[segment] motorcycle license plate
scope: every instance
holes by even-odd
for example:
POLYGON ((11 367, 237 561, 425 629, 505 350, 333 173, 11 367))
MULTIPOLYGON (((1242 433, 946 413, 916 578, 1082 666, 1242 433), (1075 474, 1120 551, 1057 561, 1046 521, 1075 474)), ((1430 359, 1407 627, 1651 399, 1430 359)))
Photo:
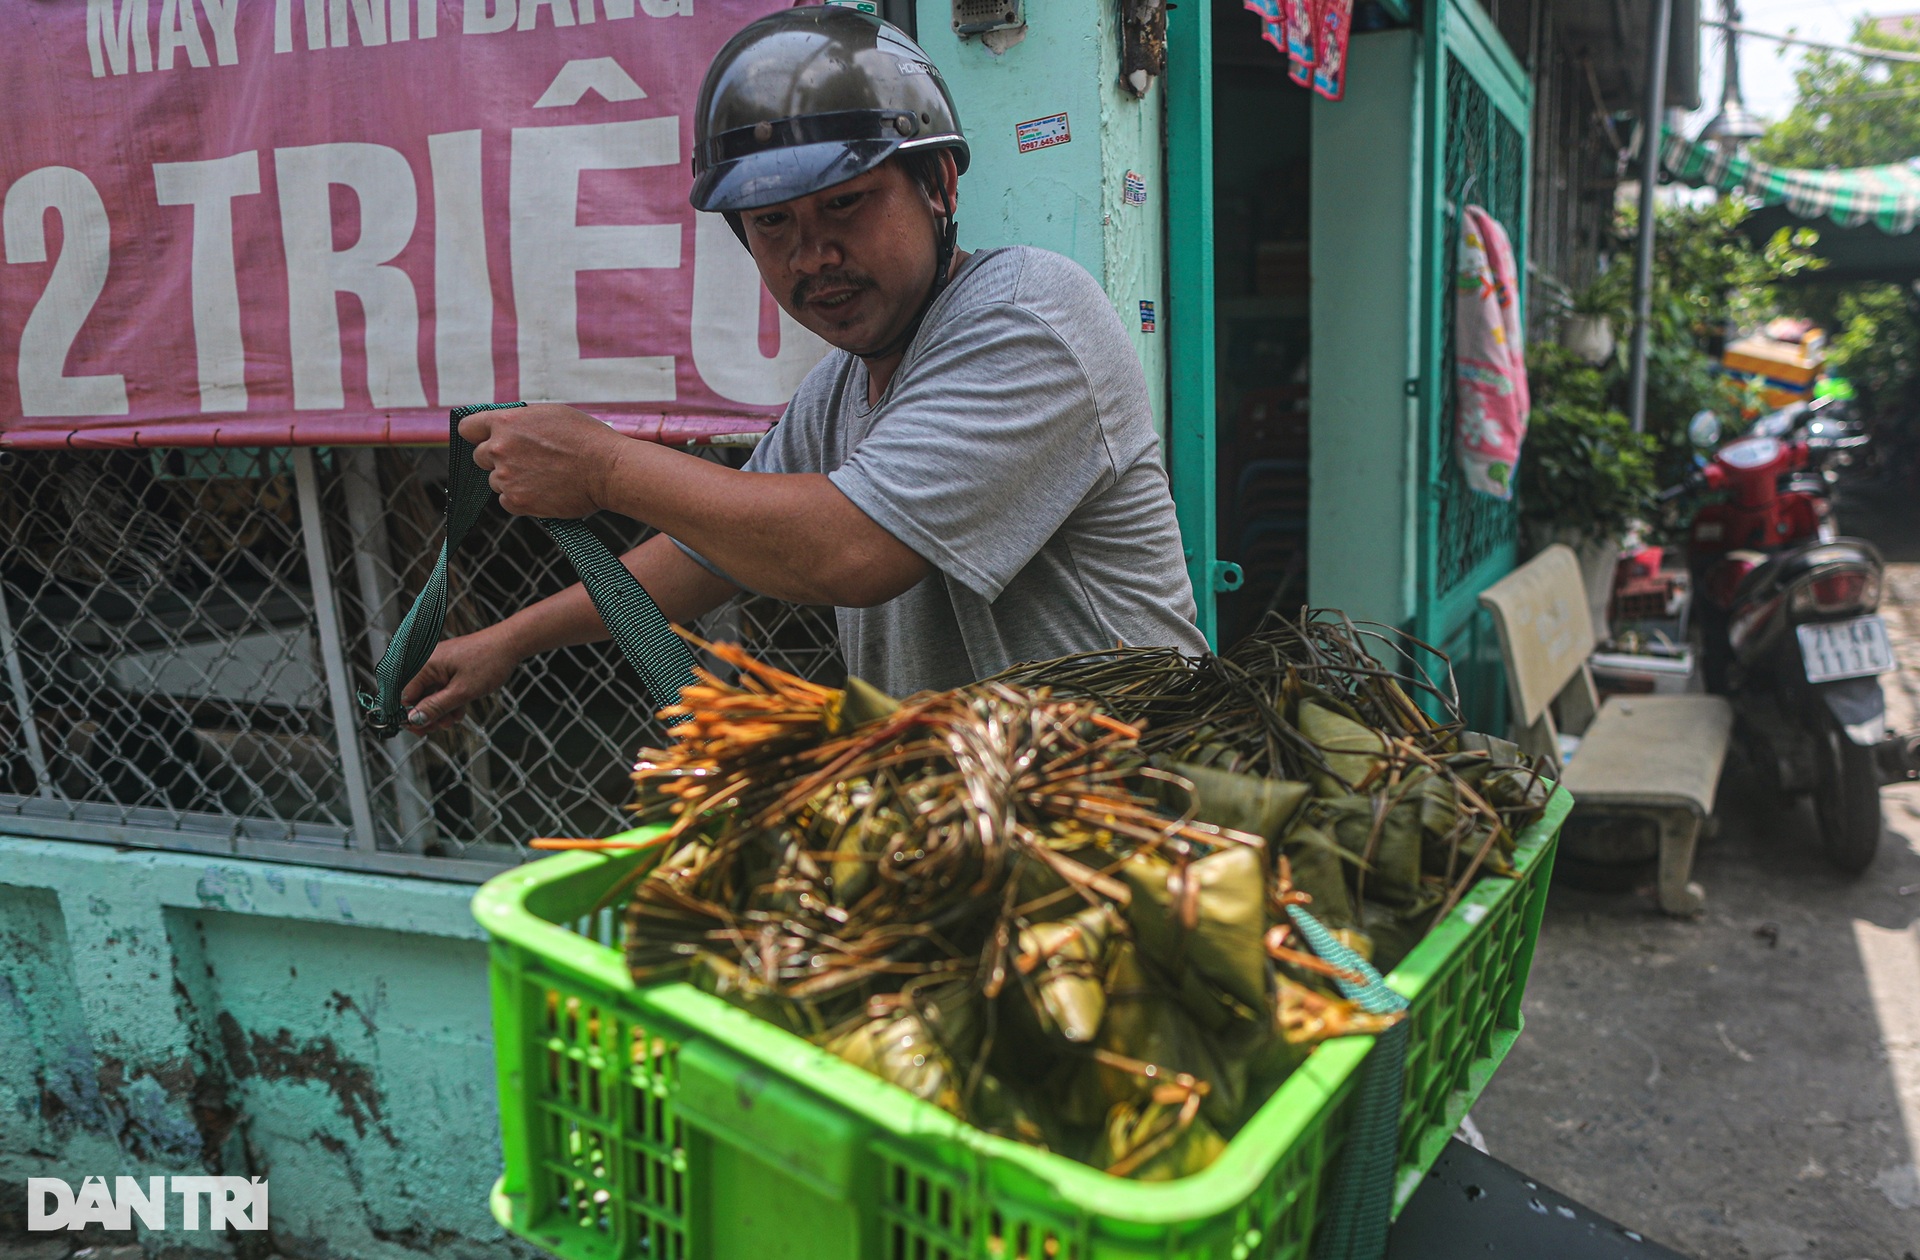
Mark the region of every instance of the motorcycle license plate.
POLYGON ((1869 615, 1844 621, 1799 625, 1797 630, 1807 681, 1815 683, 1887 673, 1896 667, 1885 623, 1878 615, 1869 615))

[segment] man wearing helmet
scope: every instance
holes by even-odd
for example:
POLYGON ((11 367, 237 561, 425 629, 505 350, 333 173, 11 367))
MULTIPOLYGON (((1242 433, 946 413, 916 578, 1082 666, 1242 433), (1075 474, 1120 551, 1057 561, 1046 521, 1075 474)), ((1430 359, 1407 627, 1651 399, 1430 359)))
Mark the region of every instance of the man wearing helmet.
MULTIPOLYGON (((705 77, 698 108, 693 206, 726 215, 778 303, 834 348, 801 384, 782 419, 741 471, 619 435, 585 414, 553 403, 471 415, 461 426, 507 511, 554 518, 615 511, 661 531, 623 558, 672 621, 687 623, 743 590, 836 608, 841 647, 850 671, 895 694, 963 684, 1017 662, 1131 643, 1201 650, 1172 503, 1151 420, 1145 378, 1120 321, 1093 277, 1064 257, 1028 247, 957 251, 954 212, 969 153, 944 82, 920 49, 898 29, 846 7, 809 7, 778 12, 748 25, 722 49, 705 77)), ((534 652, 607 637, 586 593, 576 585, 482 631, 445 642, 405 691, 415 729, 444 727, 534 652)))

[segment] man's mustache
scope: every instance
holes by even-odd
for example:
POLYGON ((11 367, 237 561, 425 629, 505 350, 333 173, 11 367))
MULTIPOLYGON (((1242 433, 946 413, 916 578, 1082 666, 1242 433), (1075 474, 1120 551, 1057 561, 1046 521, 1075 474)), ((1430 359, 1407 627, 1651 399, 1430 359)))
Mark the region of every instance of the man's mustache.
POLYGON ((850 290, 858 291, 878 287, 871 277, 860 273, 838 272, 824 275, 802 277, 793 287, 790 297, 791 304, 796 307, 802 306, 813 300, 822 292, 836 294, 850 290))

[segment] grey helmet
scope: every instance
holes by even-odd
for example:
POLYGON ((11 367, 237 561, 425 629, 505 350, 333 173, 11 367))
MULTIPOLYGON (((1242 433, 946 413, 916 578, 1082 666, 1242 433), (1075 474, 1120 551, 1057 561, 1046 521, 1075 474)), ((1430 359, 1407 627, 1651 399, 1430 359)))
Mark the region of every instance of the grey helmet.
POLYGON ((751 22, 726 43, 707 70, 697 103, 691 203, 697 210, 726 212, 732 220, 740 212, 806 196, 866 173, 901 151, 952 148, 959 172, 967 169, 969 153, 950 94, 935 65, 909 36, 881 19, 848 7, 821 5, 782 10, 751 22))

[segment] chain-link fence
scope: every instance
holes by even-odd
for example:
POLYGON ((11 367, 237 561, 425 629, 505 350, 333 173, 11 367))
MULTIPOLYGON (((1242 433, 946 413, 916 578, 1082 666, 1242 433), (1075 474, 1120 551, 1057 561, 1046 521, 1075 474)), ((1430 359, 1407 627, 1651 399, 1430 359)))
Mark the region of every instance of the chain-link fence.
MULTIPOLYGON (((621 827, 634 752, 663 738, 634 677, 607 643, 532 658, 454 730, 381 742, 362 731, 357 693, 373 689, 372 668, 426 576, 439 543, 446 475, 445 451, 339 448, 16 453, 0 470, 0 831, 469 877, 521 860, 529 837, 600 835, 621 827)), ((492 507, 455 557, 447 633, 474 630, 570 583, 572 571, 542 532, 492 507)), ((830 683, 841 676, 830 611, 747 597, 714 612, 696 628, 711 639, 741 642, 777 666, 830 683)), ((633 523, 602 517, 595 526, 619 550, 644 536, 633 523)))

